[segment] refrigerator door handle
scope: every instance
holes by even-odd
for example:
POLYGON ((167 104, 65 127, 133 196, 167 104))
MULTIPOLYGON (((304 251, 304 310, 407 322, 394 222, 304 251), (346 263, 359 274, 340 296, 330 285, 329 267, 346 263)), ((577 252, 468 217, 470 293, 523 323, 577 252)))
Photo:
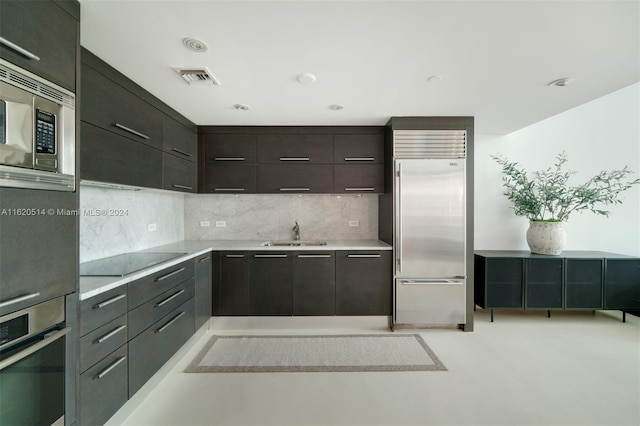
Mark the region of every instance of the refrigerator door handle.
POLYGON ((418 280, 401 280, 402 285, 440 285, 444 284, 449 285, 461 285, 465 283, 459 279, 420 279, 418 280))
POLYGON ((397 167, 396 178, 397 181, 396 186, 396 265, 397 273, 401 273, 402 269, 402 238, 401 215, 401 193, 402 195, 401 186, 401 163, 397 163, 397 167))

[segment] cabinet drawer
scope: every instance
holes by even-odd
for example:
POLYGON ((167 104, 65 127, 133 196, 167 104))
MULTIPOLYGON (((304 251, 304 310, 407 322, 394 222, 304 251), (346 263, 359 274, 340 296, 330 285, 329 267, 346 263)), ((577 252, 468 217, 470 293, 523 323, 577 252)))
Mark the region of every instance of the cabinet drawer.
POLYGON ((80 420, 77 424, 88 425, 103 425, 127 400, 128 374, 128 354, 127 345, 123 345, 87 371, 80 375, 79 386, 79 402, 80 420))
POLYGON ((195 193, 196 191, 196 164, 187 160, 163 152, 163 166, 162 170, 163 178, 163 188, 170 190, 195 193))
POLYGON ((80 175, 82 179, 153 188, 162 188, 162 152, 143 144, 131 140, 82 121, 81 125, 82 139, 80 146, 80 175))
POLYGON ((208 134, 204 136, 204 141, 205 162, 228 163, 255 163, 256 159, 256 134, 241 134, 208 134))
POLYGON ((128 295, 127 286, 124 285, 108 291, 80 302, 80 318, 79 323, 80 337, 111 321, 127 313, 128 300, 128 295))
POLYGON ((194 276, 194 260, 188 260, 181 263, 152 274, 128 284, 129 288, 129 301, 128 308, 131 310, 136 307, 170 289, 194 276))
POLYGON ((343 192, 348 193, 384 193, 384 166, 373 164, 360 164, 358 165, 334 165, 334 192, 339 193, 343 192))
POLYGON ((382 164, 384 152, 384 135, 366 134, 355 134, 351 135, 345 134, 336 134, 334 137, 334 156, 333 160, 335 164, 356 164, 371 163, 382 164))
POLYGON ((130 358, 129 365, 129 397, 133 396, 146 382, 194 333, 194 301, 191 299, 155 323, 145 331, 130 341, 128 345, 130 358))
POLYGON ((129 337, 131 338, 139 334, 155 322, 194 296, 194 279, 192 278, 166 291, 143 304, 128 313, 129 333, 129 337))
POLYGON ((277 165, 273 165, 258 165, 257 172, 257 185, 258 193, 278 193, 282 194, 291 193, 331 193, 333 190, 333 165, 305 164, 293 164, 277 165))
POLYGON ((321 134, 317 135, 286 135, 279 134, 275 135, 257 135, 257 157, 258 163, 322 163, 329 164, 333 163, 333 135, 329 134, 325 135, 321 134))
POLYGON ((197 148, 197 139, 196 134, 194 131, 168 116, 164 115, 163 118, 163 150, 168 153, 192 162, 196 162, 197 148))
POLYGON ((82 65, 81 118, 82 120, 130 139, 159 149, 163 148, 162 133, 162 113, 152 106, 113 81, 87 65, 82 65))
POLYGON ((128 339, 127 326, 127 315, 123 315, 87 334, 80 339, 80 371, 83 372, 100 360, 118 348, 126 344, 128 339))
POLYGON ((256 166, 244 164, 216 164, 207 164, 205 167, 205 187, 202 192, 213 193, 256 193, 256 166))

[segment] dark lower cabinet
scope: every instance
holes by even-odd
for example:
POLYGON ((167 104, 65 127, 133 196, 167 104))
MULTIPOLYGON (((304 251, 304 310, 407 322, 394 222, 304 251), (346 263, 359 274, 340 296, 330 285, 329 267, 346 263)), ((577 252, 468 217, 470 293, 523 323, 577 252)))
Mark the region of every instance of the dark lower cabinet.
POLYGON ((195 329, 197 330, 205 324, 210 319, 212 312, 212 278, 213 258, 211 252, 196 258, 195 271, 195 329))
POLYGON ((241 316, 250 314, 250 275, 251 271, 250 262, 250 252, 220 252, 220 315, 225 316, 241 316))
POLYGON ((525 305, 527 309, 535 308, 540 309, 563 308, 562 290, 563 280, 563 262, 560 257, 559 259, 526 259, 526 269, 525 284, 526 292, 525 305))
POLYGON ((636 310, 640 310, 640 259, 606 259, 605 289, 605 309, 636 310))
POLYGON ((211 288, 211 316, 221 316, 221 256, 219 252, 211 252, 212 259, 211 288))
POLYGON ((293 315, 335 315, 335 254, 332 250, 327 252, 301 252, 293 253, 293 315))
POLYGON ((566 287, 565 292, 565 307, 568 309, 602 309, 603 305, 603 273, 604 263, 602 259, 566 259, 565 283, 566 287))
POLYGON ((523 309, 523 260, 518 258, 484 258, 476 256, 474 265, 475 269, 475 292, 476 304, 482 307, 523 309))
POLYGON ((336 315, 392 315, 392 259, 390 251, 336 251, 336 315))
POLYGON ((252 253, 251 264, 250 315, 293 315, 292 266, 293 253, 289 252, 262 252, 260 253, 252 253))

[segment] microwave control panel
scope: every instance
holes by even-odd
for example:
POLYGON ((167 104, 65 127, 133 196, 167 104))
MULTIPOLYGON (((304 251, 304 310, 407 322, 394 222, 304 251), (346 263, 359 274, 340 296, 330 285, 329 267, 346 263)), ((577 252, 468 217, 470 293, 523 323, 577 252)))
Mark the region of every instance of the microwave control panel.
POLYGON ((36 153, 49 154, 56 154, 56 119, 55 115, 37 108, 36 113, 36 147, 36 153))

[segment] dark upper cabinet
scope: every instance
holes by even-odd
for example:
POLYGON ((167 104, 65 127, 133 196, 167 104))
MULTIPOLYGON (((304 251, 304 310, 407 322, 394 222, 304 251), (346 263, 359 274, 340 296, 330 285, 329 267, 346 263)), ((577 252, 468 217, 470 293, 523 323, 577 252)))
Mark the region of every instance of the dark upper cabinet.
POLYGON ((333 135, 329 134, 257 134, 257 162, 262 164, 305 163, 333 164, 333 135))
POLYGON ((0 37, 24 50, 22 53, 16 49, 10 47, 0 42, 0 57, 72 92, 76 93, 76 66, 77 50, 79 42, 79 26, 80 6, 78 2, 74 1, 55 2, 47 0, 32 1, 16 0, 1 0, 0 5, 0 37), (30 54, 35 55, 39 60, 34 59, 30 54))
POLYGON ((83 64, 82 69, 82 85, 81 120, 137 142, 159 149, 163 147, 162 133, 163 117, 161 112, 140 98, 90 66, 83 64))
POLYGON ((207 253, 196 258, 195 261, 195 329, 197 330, 211 318, 212 314, 212 292, 213 284, 212 280, 213 264, 213 257, 211 253, 207 253))
POLYGON ((212 164, 210 163, 205 166, 205 175, 204 186, 200 188, 200 192, 211 193, 256 193, 256 166, 249 164, 212 164))
POLYGON ((81 123, 82 141, 80 145, 80 175, 81 179, 153 188, 162 188, 162 152, 143 144, 137 143, 129 139, 84 122, 81 123))
POLYGON ((559 259, 526 259, 526 269, 525 282, 526 294, 525 301, 527 309, 537 308, 544 309, 563 308, 563 262, 560 257, 559 259))
POLYGON ((603 305, 603 275, 604 263, 602 259, 566 259, 565 270, 565 307, 568 309, 602 309, 603 305))
POLYGON ((500 308, 523 309, 523 279, 524 263, 522 258, 488 258, 476 255, 474 265, 475 272, 474 276, 475 286, 475 303, 484 308, 500 308))
POLYGON ((384 165, 378 164, 352 164, 338 165, 334 165, 333 190, 334 193, 384 193, 384 165))
POLYGON ((293 315, 335 315, 335 255, 334 251, 318 252, 306 251, 293 253, 293 315))
POLYGON ((162 153, 162 173, 163 189, 192 193, 196 192, 196 167, 194 163, 167 153, 162 153))
POLYGON ((192 162, 196 162, 197 156, 197 135, 194 130, 166 115, 163 115, 163 125, 162 130, 163 150, 166 152, 181 158, 192 162))
POLYGON ((208 163, 213 162, 229 164, 246 163, 255 163, 256 159, 256 135, 243 133, 207 134, 204 137, 204 161, 208 163))
POLYGON ((309 164, 259 164, 257 168, 257 192, 262 193, 330 193, 333 191, 333 165, 309 164))
POLYGON ((380 164, 384 163, 384 134, 334 134, 334 153, 333 162, 336 164, 364 164, 371 163, 380 164))
POLYGON ((245 315, 249 315, 250 309, 250 278, 251 274, 250 257, 250 252, 220 252, 220 315, 226 316, 245 315))
POLYGON ((291 252, 252 252, 251 265, 250 315, 293 315, 292 265, 293 256, 291 252))
POLYGON ((336 315, 392 315, 392 251, 336 251, 336 315))
POLYGON ((606 259, 605 290, 605 309, 636 310, 640 310, 640 259, 606 259))

